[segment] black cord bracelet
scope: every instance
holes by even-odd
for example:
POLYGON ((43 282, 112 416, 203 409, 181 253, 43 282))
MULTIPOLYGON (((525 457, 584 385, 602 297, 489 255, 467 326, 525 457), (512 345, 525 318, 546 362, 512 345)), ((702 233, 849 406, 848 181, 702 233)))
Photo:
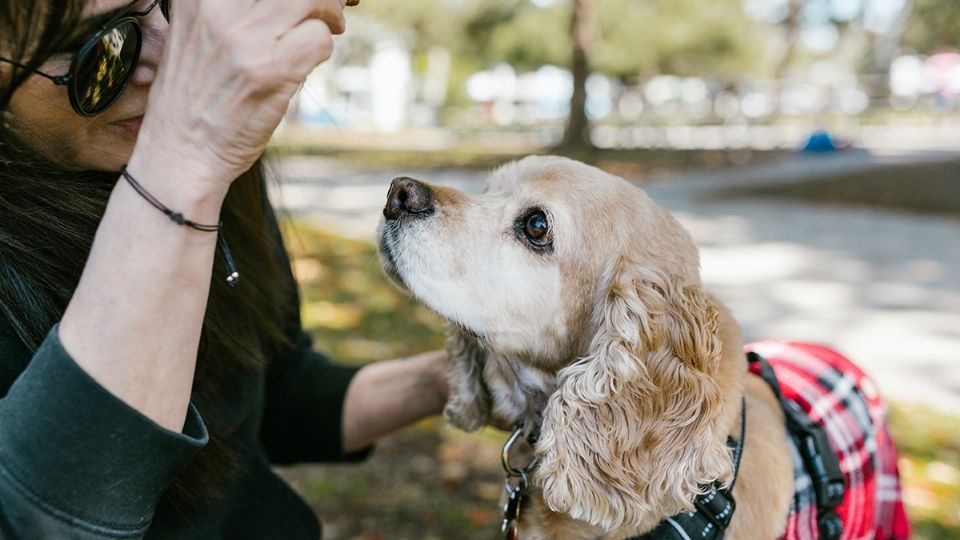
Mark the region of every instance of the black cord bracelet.
POLYGON ((123 177, 134 190, 149 203, 163 213, 178 225, 186 226, 199 231, 218 233, 218 247, 223 257, 228 273, 226 280, 230 287, 236 287, 240 279, 240 275, 235 266, 231 253, 221 232, 222 222, 215 225, 200 224, 185 218, 182 213, 174 211, 164 205, 146 190, 129 172, 125 164, 120 171, 123 177))

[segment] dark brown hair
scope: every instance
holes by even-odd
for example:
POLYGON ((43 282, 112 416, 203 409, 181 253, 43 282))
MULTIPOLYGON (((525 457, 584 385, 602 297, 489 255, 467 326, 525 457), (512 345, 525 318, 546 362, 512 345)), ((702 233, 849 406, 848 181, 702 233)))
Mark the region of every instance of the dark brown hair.
MULTIPOLYGON (((91 171, 67 171, 36 153, 11 129, 6 107, 12 94, 28 73, 0 64, 0 316, 5 317, 28 350, 33 353, 55 323, 59 321, 78 282, 111 191, 119 176, 117 172, 91 171)), ((218 495, 218 489, 237 466, 227 427, 217 425, 216 415, 205 414, 216 409, 218 386, 246 370, 263 369, 264 345, 286 346, 283 324, 296 306, 285 287, 278 286, 284 276, 277 253, 283 248, 277 235, 268 234, 271 211, 266 199, 263 163, 259 162, 233 183, 222 209, 223 234, 244 277, 235 290, 225 283, 226 268, 219 254, 214 268, 211 291, 203 326, 192 400, 207 424, 212 439, 167 491, 167 502, 178 506, 218 495)), ((5 58, 34 67, 61 50, 63 36, 71 36, 79 26, 84 0, 5 0, 0 3, 0 50, 5 58)))

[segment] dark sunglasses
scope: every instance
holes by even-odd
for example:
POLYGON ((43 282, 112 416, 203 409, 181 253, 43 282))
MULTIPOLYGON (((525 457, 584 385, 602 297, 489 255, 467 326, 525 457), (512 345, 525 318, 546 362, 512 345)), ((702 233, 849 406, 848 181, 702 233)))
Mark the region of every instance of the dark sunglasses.
POLYGON ((74 56, 68 73, 60 76, 54 76, 1 57, 0 62, 5 62, 49 79, 56 85, 67 85, 71 104, 76 113, 85 117, 97 116, 105 111, 121 96, 131 79, 139 62, 143 37, 138 18, 148 15, 158 4, 165 19, 169 21, 170 0, 155 0, 145 9, 138 12, 128 12, 111 19, 89 38, 84 43, 74 56))

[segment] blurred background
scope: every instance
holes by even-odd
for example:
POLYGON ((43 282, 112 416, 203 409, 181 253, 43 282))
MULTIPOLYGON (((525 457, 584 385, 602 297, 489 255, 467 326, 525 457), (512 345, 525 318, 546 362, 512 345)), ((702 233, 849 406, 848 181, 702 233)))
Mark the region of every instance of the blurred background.
MULTIPOLYGON (((639 185, 689 227, 700 247, 704 282, 732 308, 748 339, 789 338, 825 343, 853 358, 874 378, 890 405, 890 422, 900 450, 905 499, 919 539, 960 539, 960 320, 960 1, 944 0, 365 0, 348 11, 348 33, 337 39, 334 59, 315 70, 294 101, 270 148, 271 164, 279 180, 272 196, 288 215, 285 226, 303 296, 303 320, 321 348, 342 362, 365 363, 442 347, 442 324, 431 313, 391 287, 382 276, 372 243, 390 179, 404 175, 477 193, 494 166, 531 153, 561 153, 596 165, 639 185)), ((368 462, 358 466, 300 466, 281 471, 324 520, 327 539, 484 539, 498 537, 503 478, 498 454, 507 434, 491 429, 467 436, 431 419, 382 441, 368 462)))

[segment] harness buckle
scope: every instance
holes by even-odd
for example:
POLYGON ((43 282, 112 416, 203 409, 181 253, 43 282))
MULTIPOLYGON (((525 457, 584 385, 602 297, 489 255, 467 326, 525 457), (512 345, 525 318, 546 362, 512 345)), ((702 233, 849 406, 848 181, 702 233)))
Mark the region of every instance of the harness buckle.
POLYGON ((801 454, 809 469, 816 494, 818 506, 833 508, 843 502, 845 491, 845 480, 836 457, 833 453, 823 429, 814 429, 802 435, 800 448, 801 454))
POLYGON ((710 522, 720 531, 724 531, 729 526, 736 508, 736 504, 734 498, 714 487, 710 493, 696 498, 694 502, 695 508, 710 522))
POLYGON ((821 513, 818 517, 818 526, 820 537, 824 540, 837 540, 841 537, 843 530, 843 524, 841 519, 835 510, 831 509, 821 513))

